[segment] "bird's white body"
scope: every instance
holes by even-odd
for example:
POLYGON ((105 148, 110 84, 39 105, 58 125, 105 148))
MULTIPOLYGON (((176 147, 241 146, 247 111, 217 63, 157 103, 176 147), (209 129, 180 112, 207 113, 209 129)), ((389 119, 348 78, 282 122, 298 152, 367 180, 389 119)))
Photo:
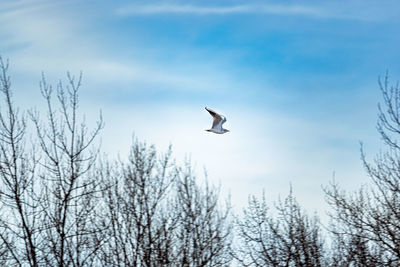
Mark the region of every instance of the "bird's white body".
POLYGON ((223 134, 227 132, 229 132, 229 130, 223 128, 222 125, 226 122, 226 118, 224 116, 217 113, 209 108, 205 107, 205 108, 210 114, 213 118, 213 122, 212 127, 213 128, 205 130, 211 132, 218 134, 223 134))

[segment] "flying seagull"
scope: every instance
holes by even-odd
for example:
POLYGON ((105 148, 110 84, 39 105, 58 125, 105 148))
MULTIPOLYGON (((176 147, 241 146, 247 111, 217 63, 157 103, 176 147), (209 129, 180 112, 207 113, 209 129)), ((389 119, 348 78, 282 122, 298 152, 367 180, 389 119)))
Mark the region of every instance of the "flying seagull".
POLYGON ((205 130, 211 132, 218 134, 223 134, 227 132, 229 132, 229 130, 222 128, 222 125, 226 122, 226 118, 224 116, 217 113, 209 108, 205 107, 206 110, 210 113, 213 118, 213 122, 212 127, 213 128, 205 130))

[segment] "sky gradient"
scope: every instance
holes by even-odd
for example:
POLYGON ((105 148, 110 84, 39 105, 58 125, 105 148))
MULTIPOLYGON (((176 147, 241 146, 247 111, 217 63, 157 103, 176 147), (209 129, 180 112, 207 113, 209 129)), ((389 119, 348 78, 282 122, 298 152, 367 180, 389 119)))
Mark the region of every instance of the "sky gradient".
POLYGON ((44 105, 39 93, 39 81, 43 70, 49 83, 56 84, 59 79, 65 80, 67 70, 76 75, 83 71, 83 86, 81 92, 81 110, 88 120, 95 120, 101 108, 106 124, 102 134, 102 148, 111 158, 127 156, 133 134, 140 139, 156 145, 159 151, 165 151, 170 143, 178 162, 190 156, 200 177, 205 166, 210 181, 221 186, 223 197, 229 194, 236 210, 246 205, 248 194, 260 195, 264 188, 268 200, 276 200, 278 195, 285 196, 291 184, 298 201, 311 212, 323 214, 326 207, 321 186, 327 185, 335 172, 335 179, 346 189, 355 189, 368 182, 360 160, 359 141, 363 141, 369 160, 382 147, 375 129, 377 104, 381 100, 377 81, 387 70, 393 83, 400 79, 400 4, 396 1, 259 1, 29 1, 0 1, 0 55, 11 62, 10 71, 16 103, 24 108, 44 105), (205 105, 227 116, 225 127, 232 131, 224 135, 216 135, 203 131, 211 126, 211 116, 204 110, 205 105))

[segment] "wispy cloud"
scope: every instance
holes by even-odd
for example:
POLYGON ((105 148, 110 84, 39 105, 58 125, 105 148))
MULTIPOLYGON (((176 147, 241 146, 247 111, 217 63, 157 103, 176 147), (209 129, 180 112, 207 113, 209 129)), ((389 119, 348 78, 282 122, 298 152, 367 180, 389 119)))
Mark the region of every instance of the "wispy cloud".
POLYGON ((288 3, 286 4, 261 3, 249 4, 223 5, 207 5, 172 3, 168 3, 134 4, 118 8, 115 13, 124 16, 144 15, 173 14, 182 15, 186 14, 199 15, 229 15, 252 14, 279 15, 302 16, 325 19, 345 19, 367 21, 386 20, 399 19, 399 7, 396 1, 388 1, 384 6, 379 2, 373 0, 367 1, 355 1, 347 1, 331 3, 327 2, 317 2, 309 1, 305 3, 297 4, 288 3))
MULTIPOLYGON (((59 6, 53 5, 47 1, 39 1, 37 6, 34 1, 25 0, 13 3, 9 2, 0 3, 0 35, 4 37, 0 45, 4 57, 10 58, 15 70, 36 75, 43 71, 50 77, 58 77, 68 71, 75 73, 84 72, 85 81, 90 81, 96 85, 112 84, 122 86, 133 87, 137 90, 150 87, 157 91, 168 90, 181 92, 210 90, 214 88, 222 89, 232 86, 223 73, 216 74, 212 67, 210 60, 205 63, 198 62, 178 66, 168 63, 152 60, 150 54, 145 60, 136 58, 122 59, 116 56, 117 52, 105 50, 102 46, 97 43, 96 37, 88 36, 83 33, 82 26, 90 23, 81 18, 74 20, 69 19, 71 15, 71 10, 66 10, 61 14, 59 6)), ((131 50, 140 50, 145 51, 140 47, 130 46, 131 50)))
POLYGON ((294 5, 290 6, 278 5, 244 5, 222 6, 209 6, 170 4, 151 4, 149 5, 133 5, 126 7, 117 9, 117 14, 122 15, 134 15, 141 14, 145 15, 169 13, 184 14, 211 15, 238 14, 263 13, 266 14, 286 14, 309 15, 317 16, 322 12, 318 8, 294 5))
MULTIPOLYGON (((351 96, 355 91, 344 83, 354 77, 369 76, 359 70, 360 62, 353 63, 350 73, 342 74, 301 70, 307 63, 311 70, 332 64, 352 64, 347 60, 325 62, 325 55, 334 52, 345 58, 354 53, 366 58, 370 66, 376 65, 370 54, 382 56, 387 53, 398 63, 394 47, 398 42, 387 35, 396 36, 397 23, 385 31, 379 27, 358 26, 360 21, 383 21, 398 20, 400 4, 396 1, 386 0, 384 5, 377 0, 317 1, 256 2, 243 0, 231 1, 176 1, 172 2, 134 1, 125 7, 102 1, 76 1, 66 2, 46 0, 1 0, 0 5, 0 51, 3 57, 10 58, 14 91, 27 107, 39 106, 37 82, 43 69, 49 82, 54 84, 68 69, 73 74, 83 71, 82 110, 88 117, 97 118, 97 111, 101 106, 106 124, 103 134, 103 149, 108 153, 126 155, 133 131, 141 139, 146 139, 163 150, 172 142, 176 157, 181 160, 189 151, 200 168, 206 165, 210 179, 221 183, 223 192, 231 191, 233 204, 239 207, 247 202, 247 193, 256 194, 265 186, 271 199, 287 190, 290 180, 296 190, 296 195, 313 210, 321 206, 322 192, 319 185, 328 183, 334 169, 338 175, 338 181, 349 186, 357 186, 363 179, 362 165, 359 161, 358 140, 373 140, 370 133, 375 122, 375 98, 370 101, 373 111, 366 117, 367 102, 351 96), (233 132, 225 136, 210 135, 203 130, 210 126, 210 117, 204 109, 204 105, 218 109, 229 118, 226 127, 233 132), (352 19, 358 22, 326 23, 317 31, 307 29, 310 23, 303 24, 304 18, 323 19, 352 19), (202 23, 191 24, 192 17, 196 16, 204 23, 212 16, 222 18, 236 15, 246 15, 227 20, 223 28, 211 23, 204 28, 202 23), (180 25, 164 25, 165 20, 157 21, 157 15, 179 16, 185 14, 185 19, 172 21, 180 25), (321 95, 344 86, 335 98, 321 95), (272 21, 277 24, 272 33, 262 27, 272 21), (146 19, 128 21, 131 16, 147 16, 146 19), (251 21, 238 29, 234 19, 240 23, 251 21), (365 127, 367 117, 371 117, 371 127, 365 127), (358 39, 357 31, 363 31, 364 39, 358 39), (275 20, 259 19, 273 14, 275 20), (288 27, 285 21, 290 19, 295 22, 288 27), (335 115, 322 117, 321 113, 335 115), (254 24, 254 29, 244 28, 254 24), (313 58, 318 59, 316 68, 313 58), (374 49, 365 49, 369 44, 374 49), (309 90, 309 86, 320 89, 309 90), (248 29, 249 34, 241 34, 248 29)), ((369 90, 364 77, 362 91, 369 90)))

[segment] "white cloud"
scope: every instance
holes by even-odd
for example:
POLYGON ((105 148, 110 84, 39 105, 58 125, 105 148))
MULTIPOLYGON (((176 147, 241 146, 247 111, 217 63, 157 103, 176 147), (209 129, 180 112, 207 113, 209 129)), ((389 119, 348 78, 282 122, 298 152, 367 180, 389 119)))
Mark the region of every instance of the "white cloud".
MULTIPOLYGON (((342 135, 348 137, 347 128, 339 132, 335 127, 322 131, 320 126, 284 116, 268 115, 267 111, 243 110, 239 107, 233 107, 229 110, 219 106, 228 117, 227 128, 233 131, 223 136, 211 135, 203 130, 208 127, 211 122, 209 115, 203 110, 203 106, 186 106, 182 103, 177 107, 165 102, 163 106, 148 102, 130 107, 108 102, 102 109, 106 123, 103 139, 103 148, 111 153, 120 150, 124 157, 134 131, 139 138, 145 138, 151 143, 155 143, 162 151, 171 141, 178 159, 182 159, 186 153, 191 152, 200 174, 203 165, 207 167, 210 177, 216 183, 219 179, 225 190, 230 190, 237 206, 244 205, 248 194, 259 194, 264 187, 275 196, 279 192, 285 194, 291 180, 297 195, 303 194, 311 203, 309 207, 316 208, 324 200, 310 192, 320 192, 320 185, 324 184, 334 170, 348 176, 354 175, 356 182, 362 170, 359 164, 358 149, 354 149, 354 154, 345 156, 352 164, 342 166, 338 170, 332 163, 343 157, 343 150, 334 150, 323 144, 320 139, 326 140, 326 137, 342 135), (297 190, 297 186, 303 186, 302 190, 297 190)), ((121 60, 120 54, 111 50, 103 50, 102 45, 81 32, 81 21, 70 18, 68 12, 57 11, 44 0, 40 6, 33 1, 22 1, 17 4, 0 5, 0 36, 8 36, 0 44, 2 52, 7 45, 8 53, 2 56, 10 57, 13 68, 26 73, 32 73, 39 79, 40 71, 44 70, 49 75, 60 78, 68 69, 74 73, 83 69, 85 88, 99 88, 95 86, 86 86, 90 83, 104 86, 117 83, 125 85, 120 87, 109 86, 108 90, 116 90, 115 94, 119 94, 123 90, 140 90, 141 87, 130 86, 135 83, 149 84, 158 91, 161 86, 170 90, 197 90, 203 92, 207 90, 237 88, 238 82, 209 58, 201 60, 192 60, 186 63, 182 60, 177 63, 158 62, 149 55, 144 56, 145 60, 125 59, 121 60)), ((239 5, 219 7, 209 6, 163 4, 159 6, 153 4, 136 6, 118 10, 119 15, 152 14, 168 13, 179 14, 248 14, 252 13, 330 17, 340 16, 351 17, 359 10, 344 12, 338 8, 330 10, 321 7, 292 5, 239 5)), ((254 86, 242 76, 237 78, 249 88, 254 86)), ((229 102, 224 100, 224 105, 228 109, 229 102)), ((142 47, 129 47, 141 51, 142 47)), ((354 148, 345 147, 346 151, 354 148)))
POLYGON ((367 1, 361 1, 355 0, 353 1, 332 2, 312 1, 303 1, 299 4, 287 3, 283 4, 265 3, 261 3, 226 5, 219 5, 171 3, 132 4, 116 9, 116 14, 123 16, 140 15, 175 14, 210 15, 260 14, 269 15, 292 15, 326 19, 345 19, 367 21, 384 20, 399 19, 399 4, 395 1, 387 1, 384 6, 380 1, 373 0, 367 1))
POLYGON ((297 118, 249 107, 212 106, 226 115, 228 120, 224 126, 232 132, 222 135, 211 134, 205 131, 211 124, 211 118, 202 106, 190 105, 170 106, 166 103, 156 105, 147 103, 140 106, 124 107, 116 107, 104 112, 107 124, 103 134, 105 150, 114 155, 119 151, 123 157, 129 150, 126 140, 130 140, 133 131, 139 139, 155 144, 159 151, 163 151, 172 143, 174 155, 180 162, 189 152, 196 166, 197 173, 202 176, 203 165, 207 169, 210 181, 214 184, 221 184, 224 198, 229 192, 237 212, 245 205, 249 194, 259 195, 265 189, 269 201, 275 201, 279 195, 283 196, 287 194, 291 182, 298 200, 310 211, 318 210, 322 212, 322 207, 326 205, 323 200, 321 185, 327 185, 335 170, 337 175, 336 180, 347 188, 356 188, 365 175, 359 157, 358 144, 355 139, 353 144, 342 146, 340 149, 324 144, 327 137, 344 138, 352 135, 351 129, 339 129, 334 125, 327 127, 317 122, 307 122, 297 118))
POLYGON ((221 6, 188 5, 186 4, 151 4, 147 5, 134 5, 117 9, 116 13, 120 15, 131 15, 140 14, 144 15, 168 13, 186 14, 207 15, 241 14, 257 13, 264 14, 278 14, 285 15, 283 14, 294 15, 319 15, 321 11, 317 8, 293 5, 258 5, 250 4, 243 5, 221 6))
MULTIPOLYGON (((85 35, 83 29, 90 22, 90 18, 78 18, 81 16, 73 16, 67 7, 64 12, 60 12, 61 6, 52 4, 47 1, 39 1, 36 6, 35 1, 22 1, 17 3, 5 2, 0 5, 0 34, 6 38, 0 44, 3 57, 10 58, 12 65, 12 69, 27 74, 32 74, 39 77, 41 70, 52 80, 64 77, 66 70, 76 74, 83 70, 85 80, 98 88, 104 89, 105 85, 123 85, 119 88, 129 86, 130 90, 146 90, 151 86, 155 91, 169 90, 185 92, 192 91, 206 91, 216 89, 223 90, 232 86, 232 82, 209 60, 186 63, 182 59, 179 64, 172 64, 168 62, 157 62, 151 51, 141 60, 134 57, 129 58, 122 58, 121 53, 117 51, 106 51, 95 37, 85 35)), ((132 46, 129 50, 137 50, 142 55, 146 53, 145 48, 132 46)))

